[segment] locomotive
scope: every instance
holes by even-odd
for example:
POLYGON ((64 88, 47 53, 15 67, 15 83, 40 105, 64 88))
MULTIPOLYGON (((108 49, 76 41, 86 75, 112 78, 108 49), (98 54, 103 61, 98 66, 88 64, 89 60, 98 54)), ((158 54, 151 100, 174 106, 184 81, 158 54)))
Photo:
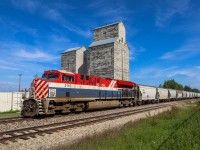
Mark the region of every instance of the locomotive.
POLYGON ((24 99, 22 106, 21 115, 24 117, 31 117, 41 115, 45 115, 61 113, 79 112, 89 110, 108 108, 128 106, 134 106, 136 103, 136 83, 128 81, 119 80, 115 80, 107 78, 102 78, 97 76, 93 76, 73 73, 62 70, 48 70, 44 72, 41 78, 35 78, 31 85, 29 94, 29 98, 24 99))
POLYGON ((62 70, 48 70, 44 72, 41 78, 35 78, 32 83, 29 94, 29 98, 25 98, 23 102, 22 107, 21 113, 22 117, 32 117, 42 115, 47 115, 61 113, 79 112, 84 111, 90 110, 110 108, 121 107, 125 107, 151 103, 167 102, 170 101, 187 99, 198 98, 200 97, 200 93, 197 93, 172 89, 167 89, 144 85, 140 85, 130 81, 116 80, 94 76, 73 73, 62 70))

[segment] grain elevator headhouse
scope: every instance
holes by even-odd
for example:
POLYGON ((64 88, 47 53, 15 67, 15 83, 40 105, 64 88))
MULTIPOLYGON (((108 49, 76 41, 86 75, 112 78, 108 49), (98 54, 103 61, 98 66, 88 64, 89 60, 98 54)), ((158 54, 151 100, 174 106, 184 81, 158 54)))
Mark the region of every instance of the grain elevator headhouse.
POLYGON ((93 41, 89 47, 87 53, 87 60, 88 74, 91 75, 100 76, 105 78, 109 78, 123 80, 129 80, 129 50, 126 41, 126 33, 125 28, 123 22, 116 22, 118 23, 111 24, 94 29, 94 34, 93 41))

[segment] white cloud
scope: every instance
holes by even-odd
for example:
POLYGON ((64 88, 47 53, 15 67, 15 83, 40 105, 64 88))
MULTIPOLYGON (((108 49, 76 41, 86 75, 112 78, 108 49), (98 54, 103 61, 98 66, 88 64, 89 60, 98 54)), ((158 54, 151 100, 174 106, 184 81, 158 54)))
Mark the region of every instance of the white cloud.
POLYGON ((52 3, 56 5, 51 6, 51 4, 47 5, 45 4, 47 3, 43 3, 36 0, 12 0, 12 4, 17 8, 27 11, 30 13, 35 13, 37 9, 37 13, 38 12, 45 17, 57 23, 58 23, 66 29, 70 31, 80 35, 87 38, 92 36, 90 35, 92 35, 90 30, 86 29, 86 30, 79 27, 75 25, 68 21, 67 20, 65 17, 63 17, 60 11, 60 10, 67 11, 71 12, 69 11, 76 9, 76 7, 70 5, 59 3, 52 3))
POLYGON ((16 56, 27 60, 31 60, 42 61, 51 61, 56 59, 59 57, 52 56, 48 54, 43 52, 43 51, 38 50, 34 51, 27 51, 22 49, 22 50, 17 51, 15 54, 16 56))
POLYGON ((18 85, 17 83, 2 81, 0 81, 0 92, 6 92, 10 91, 8 92, 13 91, 17 91, 18 85))
POLYGON ((166 4, 164 4, 161 8, 159 5, 156 17, 156 26, 161 27, 165 27, 166 23, 171 20, 171 19, 177 15, 181 15, 185 13, 188 10, 189 6, 190 0, 166 0, 166 4))
POLYGON ((145 52, 145 49, 143 47, 134 45, 129 43, 128 45, 129 47, 129 55, 130 61, 131 61, 135 60, 138 56, 145 52))
POLYGON ((29 45, 25 45, 20 43, 14 42, 12 42, 0 41, 0 49, 1 53, 0 66, 1 70, 0 71, 4 70, 13 71, 33 72, 40 72, 44 70, 46 67, 47 69, 50 61, 52 63, 59 62, 60 54, 59 56, 52 53, 53 54, 49 54, 43 50, 39 50, 29 45))
POLYGON ((52 8, 46 7, 48 6, 43 6, 44 11, 43 15, 47 18, 58 23, 62 26, 69 31, 73 32, 87 38, 90 37, 91 37, 92 34, 90 30, 88 29, 85 30, 80 28, 77 26, 76 26, 64 18, 61 13, 57 10, 52 8))
POLYGON ((52 33, 51 37, 53 41, 54 42, 58 42, 59 43, 61 42, 64 43, 62 42, 67 43, 71 43, 71 41, 67 38, 63 36, 60 36, 53 34, 52 33))
POLYGON ((167 60, 180 60, 190 58, 195 56, 200 55, 200 39, 192 39, 190 40, 184 45, 180 48, 176 50, 164 53, 160 58, 160 59, 167 60))
MULTIPOLYGON (((173 66, 165 68, 163 68, 156 66, 153 66, 149 67, 142 67, 142 69, 137 70, 133 71, 136 73, 133 73, 134 78, 136 79, 136 78, 142 81, 152 81, 157 83, 160 81, 159 85, 160 83, 161 85, 164 80, 173 79, 177 80, 179 82, 184 85, 188 85, 192 87, 193 88, 199 88, 200 90, 200 66, 193 66, 185 68, 183 67, 173 66)), ((153 85, 155 83, 149 83, 153 85)))
POLYGON ((33 36, 34 37, 38 36, 37 35, 37 30, 38 29, 29 27, 18 21, 16 21, 12 19, 12 20, 8 18, 2 17, 1 15, 0 20, 0 22, 2 26, 3 28, 3 26, 7 28, 15 34, 17 33, 21 33, 22 32, 33 36))
POLYGON ((90 5, 87 6, 91 9, 95 10, 95 16, 99 17, 103 17, 103 19, 106 19, 107 23, 116 22, 122 20, 124 21, 127 20, 128 15, 132 14, 134 12, 128 8, 123 1, 114 1, 116 2, 107 1, 105 5, 105 2, 100 0, 95 0, 97 1, 93 1, 90 5))
POLYGON ((27 12, 33 13, 37 10, 40 5, 39 1, 35 0, 11 0, 12 3, 14 7, 24 10, 29 11, 27 12))

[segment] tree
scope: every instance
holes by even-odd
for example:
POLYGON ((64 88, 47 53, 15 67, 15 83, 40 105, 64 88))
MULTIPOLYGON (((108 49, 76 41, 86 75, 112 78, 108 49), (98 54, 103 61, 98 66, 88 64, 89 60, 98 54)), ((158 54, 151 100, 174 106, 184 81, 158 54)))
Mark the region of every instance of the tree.
POLYGON ((178 83, 173 79, 169 80, 166 80, 163 85, 164 88, 177 89, 178 85, 178 83))
POLYGON ((191 89, 192 92, 196 92, 196 93, 200 92, 197 88, 195 88, 191 89))
MULTIPOLYGON (((185 85, 187 86, 182 86, 184 85, 180 84, 173 79, 169 80, 166 80, 163 85, 163 88, 166 88, 180 90, 189 91, 193 92, 200 93, 200 90, 196 88, 193 88, 193 89, 189 86, 185 85)), ((160 87, 162 84, 159 85, 159 86, 160 87)))
POLYGON ((191 91, 191 87, 186 85, 185 87, 184 85, 184 91, 191 91))
POLYGON ((184 90, 183 85, 179 84, 177 84, 177 88, 175 89, 180 90, 184 90))

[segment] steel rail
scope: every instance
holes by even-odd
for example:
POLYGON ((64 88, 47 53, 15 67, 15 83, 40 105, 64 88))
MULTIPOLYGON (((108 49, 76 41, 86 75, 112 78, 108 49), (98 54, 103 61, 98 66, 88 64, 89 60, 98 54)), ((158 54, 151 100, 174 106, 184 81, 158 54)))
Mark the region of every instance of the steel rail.
MULTIPOLYGON (((104 115, 91 117, 81 119, 77 119, 68 121, 50 124, 46 125, 30 127, 26 128, 19 129, 2 132, 0 134, 1 135, 0 139, 0 143, 6 143, 6 141, 16 141, 16 139, 29 139, 29 137, 35 137, 36 135, 51 134, 56 131, 61 130, 79 127, 82 126, 91 125, 89 124, 97 123, 109 120, 113 120, 121 117, 128 116, 135 114, 141 113, 143 112, 147 112, 152 110, 156 110, 159 107, 157 106, 152 106, 154 107, 142 108, 134 110, 131 110, 123 112, 119 112, 117 113, 104 115)), ((171 105, 167 104, 169 105, 162 105, 158 109, 173 106, 175 105, 171 105)))

